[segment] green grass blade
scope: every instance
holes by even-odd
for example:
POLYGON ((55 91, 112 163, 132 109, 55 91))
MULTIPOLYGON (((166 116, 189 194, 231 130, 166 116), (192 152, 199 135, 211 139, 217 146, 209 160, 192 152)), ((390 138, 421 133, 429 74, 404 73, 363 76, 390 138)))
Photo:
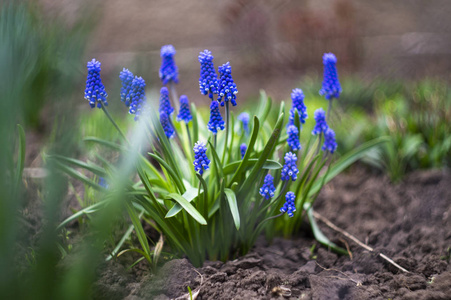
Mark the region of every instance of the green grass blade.
MULTIPOLYGON (((191 201, 196 198, 198 195, 197 196, 198 189, 192 187, 188 187, 186 191, 182 196, 184 198, 189 202, 193 202, 191 201)), ((178 214, 182 209, 182 207, 180 204, 176 203, 169 211, 166 215, 165 218, 169 218, 174 216, 178 214)))
POLYGON ((236 196, 233 190, 226 188, 225 187, 224 192, 228 201, 229 206, 235 225, 236 229, 239 230, 240 228, 240 216, 238 208, 236 196))
POLYGON ((87 137, 83 139, 86 142, 93 142, 112 149, 113 150, 120 151, 124 149, 121 145, 108 141, 94 137, 87 137))
POLYGON ((56 160, 55 162, 55 166, 61 171, 74 178, 92 187, 97 190, 101 191, 105 191, 106 189, 87 177, 76 170, 56 160))
POLYGON ((86 163, 82 161, 58 155, 47 155, 48 158, 57 160, 66 164, 70 164, 87 170, 97 175, 102 177, 106 177, 107 175, 106 171, 101 167, 95 164, 91 163, 86 163))
MULTIPOLYGON (((274 160, 268 160, 266 161, 265 161, 262 168, 264 169, 273 170, 281 169, 282 165, 278 162, 274 160)), ((241 161, 236 161, 234 162, 229 164, 225 166, 223 170, 224 174, 225 175, 229 175, 234 172, 238 168, 241 163, 241 161)), ((249 159, 243 169, 247 169, 254 166, 258 161, 258 159, 253 158, 255 159, 249 159)))
POLYGON ((151 253, 148 241, 141 223, 139 218, 136 213, 134 209, 131 205, 127 203, 126 206, 127 211, 129 215, 135 229, 136 234, 143 250, 143 255, 150 264, 151 262, 151 253))
POLYGON ((17 124, 17 127, 19 135, 19 140, 18 159, 16 169, 16 175, 15 173, 16 179, 15 178, 16 186, 17 187, 19 187, 22 179, 22 177, 25 161, 26 146, 26 142, 25 133, 23 127, 19 124, 17 124))
POLYGON ((187 213, 193 217, 196 221, 202 225, 207 225, 207 223, 203 216, 192 206, 190 202, 189 202, 179 194, 172 193, 168 195, 168 198, 175 200, 178 204, 180 204, 187 213))
POLYGON ((152 153, 148 153, 153 159, 157 160, 157 161, 161 166, 167 170, 169 174, 172 178, 177 186, 177 187, 181 193, 184 193, 186 190, 181 179, 177 174, 162 158, 157 155, 152 153))

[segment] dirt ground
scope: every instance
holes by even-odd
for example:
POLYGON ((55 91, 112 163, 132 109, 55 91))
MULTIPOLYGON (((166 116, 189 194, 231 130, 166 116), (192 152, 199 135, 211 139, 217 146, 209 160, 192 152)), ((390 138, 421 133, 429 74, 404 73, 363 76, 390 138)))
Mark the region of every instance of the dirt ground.
POLYGON ((186 259, 178 259, 167 262, 154 277, 138 266, 130 271, 118 263, 107 264, 100 273, 101 278, 94 287, 94 298, 101 299, 172 299, 179 297, 187 298, 189 286, 198 299, 413 299, 451 299, 451 266, 450 262, 451 240, 451 173, 447 170, 422 171, 408 175, 402 183, 393 186, 385 176, 362 167, 356 167, 346 174, 340 175, 324 188, 315 204, 316 211, 376 250, 371 253, 319 222, 320 227, 329 238, 344 247, 348 244, 353 257, 337 255, 320 246, 316 246, 313 254, 310 249, 316 242, 307 230, 291 240, 277 238, 270 245, 262 237, 249 254, 234 261, 223 262, 206 262, 202 268, 195 269, 186 259), (404 273, 380 258, 379 253, 385 254, 411 273, 404 273))

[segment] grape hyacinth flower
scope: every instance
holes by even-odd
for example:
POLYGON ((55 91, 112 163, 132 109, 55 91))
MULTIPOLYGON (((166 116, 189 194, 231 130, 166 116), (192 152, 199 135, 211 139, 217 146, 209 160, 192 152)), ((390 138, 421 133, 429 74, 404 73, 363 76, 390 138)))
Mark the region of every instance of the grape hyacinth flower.
POLYGON ((214 134, 217 134, 218 129, 219 130, 224 130, 224 123, 225 123, 220 113, 218 101, 212 101, 210 108, 211 113, 210 114, 210 118, 207 126, 210 131, 214 134))
POLYGON ((297 179, 297 175, 299 171, 297 167, 297 159, 296 155, 291 152, 287 152, 289 153, 286 153, 284 159, 285 159, 285 163, 282 169, 281 174, 281 179, 282 181, 286 181, 290 180, 294 181, 297 179))
POLYGON ((195 158, 193 163, 195 171, 202 175, 205 169, 206 171, 209 167, 210 161, 206 155, 206 149, 207 151, 205 144, 202 142, 198 141, 194 146, 193 151, 194 149, 194 156, 195 158))
POLYGON ((240 146, 241 159, 243 159, 247 150, 247 145, 244 143, 243 142, 240 146))
POLYGON ((180 109, 179 114, 178 114, 176 119, 178 122, 183 121, 187 124, 192 120, 192 116, 190 110, 188 98, 186 95, 182 95, 181 97, 180 95, 180 109))
POLYGON ((175 133, 175 131, 171 124, 169 120, 169 117, 166 112, 162 111, 160 114, 160 122, 166 135, 168 139, 174 137, 175 133))
POLYGON ((170 82, 178 83, 178 68, 175 63, 173 57, 176 52, 175 48, 171 45, 166 45, 161 48, 160 55, 162 59, 161 66, 159 72, 159 76, 164 86, 165 85, 170 82))
POLYGON ((160 90, 160 92, 159 113, 164 112, 169 116, 174 112, 174 108, 171 105, 169 98, 169 92, 167 88, 168 87, 162 87, 160 90))
POLYGON ((242 122, 244 131, 246 135, 249 135, 249 125, 250 117, 248 113, 244 112, 238 116, 238 120, 242 122))
POLYGON ((145 102, 145 88, 146 84, 143 78, 141 77, 135 76, 135 77, 132 82, 132 89, 130 95, 131 96, 129 113, 131 114, 135 114, 135 116, 134 120, 137 121, 145 102))
POLYGON ((123 69, 120 73, 119 77, 121 81, 122 85, 120 93, 121 99, 121 101, 125 103, 126 107, 129 107, 131 98, 132 84, 134 77, 133 73, 127 69, 123 68, 123 69))
POLYGON ((280 210, 280 212, 285 213, 291 218, 295 214, 293 214, 296 210, 294 201, 295 199, 295 194, 292 192, 287 192, 286 197, 286 201, 280 210))
POLYGON ((328 100, 335 98, 339 98, 339 96, 342 91, 341 85, 340 85, 337 72, 336 65, 337 60, 335 55, 331 53, 325 53, 323 56, 324 72, 324 76, 323 80, 322 87, 318 93, 323 96, 328 100))
POLYGON ((273 176, 269 174, 268 173, 265 177, 263 185, 260 189, 259 192, 259 194, 268 200, 269 199, 273 197, 274 197, 275 190, 276 190, 273 182, 274 180, 273 176))
POLYGON ((200 75, 199 82, 199 86, 201 94, 205 95, 209 95, 210 99, 214 100, 213 99, 213 94, 218 94, 218 88, 219 84, 217 75, 214 68, 213 59, 214 58, 209 50, 205 50, 199 54, 198 59, 201 65, 200 75))
POLYGON ((307 108, 304 103, 304 99, 305 97, 303 92, 301 89, 297 88, 298 89, 293 89, 291 94, 292 104, 292 109, 293 111, 290 110, 290 118, 294 118, 294 109, 297 109, 299 116, 299 120, 301 124, 304 124, 308 116, 307 112, 307 108))
POLYGON ((299 139, 299 132, 296 126, 295 125, 291 125, 287 127, 287 131, 288 137, 287 142, 290 147, 292 151, 297 151, 301 149, 301 145, 299 139))
POLYGON ((328 151, 332 154, 334 153, 337 148, 337 145, 335 137, 335 132, 330 128, 328 128, 324 133, 325 140, 324 141, 324 145, 322 146, 322 150, 324 151, 328 151))
POLYGON ((325 132, 328 128, 328 126, 326 120, 325 111, 321 108, 320 108, 316 110, 314 114, 314 118, 316 122, 316 124, 312 132, 313 135, 317 135, 325 132))
POLYGON ((226 102, 230 101, 234 107, 237 105, 236 100, 236 95, 238 92, 236 85, 233 80, 231 73, 231 67, 229 61, 218 68, 219 73, 220 77, 219 85, 218 100, 223 107, 226 102))
POLYGON ((93 108, 97 105, 98 108, 101 108, 103 103, 104 106, 108 106, 107 98, 109 96, 106 92, 100 76, 101 67, 101 63, 93 58, 92 60, 87 63, 88 74, 87 76, 86 87, 85 91, 84 98, 89 101, 91 108, 93 108))

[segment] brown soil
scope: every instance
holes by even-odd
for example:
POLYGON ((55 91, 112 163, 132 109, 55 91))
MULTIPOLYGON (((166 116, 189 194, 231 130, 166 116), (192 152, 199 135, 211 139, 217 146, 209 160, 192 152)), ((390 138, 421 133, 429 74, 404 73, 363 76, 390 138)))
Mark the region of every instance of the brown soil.
POLYGON ((451 269, 450 258, 451 236, 451 175, 449 171, 424 171, 411 174, 400 184, 392 185, 385 176, 374 174, 362 168, 355 168, 350 173, 339 176, 324 188, 315 205, 315 210, 375 249, 375 253, 368 252, 319 222, 320 226, 327 236, 340 245, 346 240, 352 253, 352 258, 335 254, 320 246, 312 254, 310 248, 316 243, 307 230, 301 235, 291 240, 277 238, 270 245, 262 238, 249 254, 234 261, 223 262, 206 262, 203 268, 196 269, 185 259, 176 259, 165 264, 156 276, 148 275, 139 268, 129 271, 117 263, 108 265, 96 285, 95 297, 101 299, 169 299, 187 295, 188 287, 199 292, 197 299, 275 299, 279 298, 302 299, 451 299, 451 269), (377 253, 383 253, 411 272, 407 275, 380 258, 377 253))

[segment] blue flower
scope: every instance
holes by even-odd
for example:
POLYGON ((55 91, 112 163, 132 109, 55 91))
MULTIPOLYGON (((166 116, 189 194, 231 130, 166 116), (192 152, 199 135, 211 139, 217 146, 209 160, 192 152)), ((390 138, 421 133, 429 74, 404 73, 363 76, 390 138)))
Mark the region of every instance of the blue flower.
POLYGON ((166 112, 162 111, 160 114, 160 122, 166 135, 168 139, 174 137, 175 133, 175 131, 171 124, 169 120, 169 117, 166 112))
POLYGON ((159 113, 164 112, 169 116, 174 112, 174 108, 171 105, 169 98, 169 92, 167 88, 166 87, 162 87, 160 90, 160 92, 159 113))
POLYGON ((307 108, 304 103, 304 99, 305 97, 303 91, 300 89, 293 89, 291 94, 292 102, 292 108, 290 111, 290 122, 293 117, 293 122, 294 120, 294 109, 297 109, 299 116, 299 120, 301 124, 304 124, 308 116, 307 112, 307 108))
POLYGON ((212 101, 210 107, 211 112, 210 114, 210 118, 207 126, 210 131, 214 134, 217 134, 218 129, 219 130, 224 130, 224 123, 225 123, 220 113, 219 109, 219 105, 217 101, 212 101))
POLYGON ((247 150, 247 145, 244 143, 243 142, 240 146, 241 159, 243 159, 247 150))
POLYGON ((297 179, 297 175, 299 171, 297 167, 297 159, 296 155, 290 152, 287 152, 284 158, 285 159, 285 163, 282 169, 281 174, 281 180, 284 181, 290 180, 294 181, 297 179))
POLYGON ((262 196, 266 199, 270 199, 270 198, 274 197, 275 187, 273 182, 274 178, 269 174, 267 174, 264 180, 263 186, 260 188, 259 193, 262 196))
POLYGON ((232 105, 235 106, 237 105, 236 100, 236 95, 238 92, 236 85, 233 80, 231 73, 231 67, 229 61, 218 68, 219 73, 220 77, 218 102, 220 102, 223 107, 225 102, 231 101, 232 105))
POLYGON ((100 177, 99 178, 98 184, 103 187, 107 189, 109 188, 109 184, 108 183, 105 179, 106 178, 100 177))
POLYGON ((336 65, 337 60, 334 54, 330 53, 326 53, 323 55, 324 73, 324 77, 322 87, 319 92, 319 94, 325 96, 326 99, 329 100, 333 98, 339 98, 339 96, 342 91, 341 85, 340 85, 337 72, 336 65))
POLYGON ((313 135, 317 135, 323 133, 328 129, 328 124, 327 126, 325 111, 321 108, 320 108, 316 110, 314 114, 314 118, 316 122, 316 124, 312 132, 313 135))
POLYGON ((182 95, 181 97, 180 95, 180 110, 178 115, 177 116, 177 121, 179 122, 183 120, 187 125, 192 119, 192 116, 190 110, 188 98, 186 95, 182 95))
POLYGON ((193 151, 194 149, 194 156, 195 158, 193 163, 195 171, 202 175, 205 169, 206 171, 209 167, 210 161, 206 155, 206 149, 207 151, 205 144, 199 141, 194 145, 193 151))
POLYGON ((100 76, 101 66, 100 62, 93 59, 87 63, 88 74, 87 76, 86 87, 85 91, 84 98, 89 101, 91 108, 93 108, 97 105, 98 109, 102 107, 102 103, 106 107, 108 104, 106 98, 109 96, 106 92, 100 76))
POLYGON ((335 137, 335 133, 332 129, 328 128, 324 133, 325 140, 324 141, 322 148, 323 151, 329 151, 330 153, 334 153, 337 148, 337 145, 335 137))
POLYGON ((301 145, 299 139, 299 132, 296 126, 295 125, 291 125, 287 127, 287 131, 288 137, 287 142, 290 147, 292 151, 297 151, 301 149, 301 145))
POLYGON ((295 194, 292 192, 287 192, 286 197, 286 201, 280 210, 280 212, 285 213, 287 213, 289 217, 293 217, 293 214, 296 210, 294 200, 295 202, 295 194))
POLYGON ((160 55, 161 59, 162 58, 161 66, 159 72, 159 76, 163 84, 164 85, 165 85, 169 82, 179 83, 178 82, 178 68, 175 63, 173 57, 174 56, 176 52, 175 48, 171 45, 166 45, 161 48, 160 55))
POLYGON ((199 54, 198 59, 201 65, 199 82, 199 86, 201 94, 206 95, 208 94, 211 99, 213 99, 213 94, 218 94, 218 85, 219 87, 218 79, 213 63, 213 58, 214 58, 209 50, 205 50, 199 54))
POLYGON ((238 116, 238 120, 242 122, 244 131, 245 131, 246 135, 249 135, 249 126, 250 117, 248 113, 244 112, 238 116))
POLYGON ((120 93, 121 99, 121 101, 125 103, 126 107, 130 106, 131 95, 130 94, 132 90, 132 82, 134 78, 134 76, 132 72, 127 69, 123 68, 123 69, 120 73, 119 77, 121 81, 122 85, 120 93))
POLYGON ((134 120, 137 121, 145 103, 145 88, 146 84, 143 78, 141 77, 135 76, 135 77, 132 82, 132 87, 130 95, 130 106, 129 113, 131 114, 135 114, 135 116, 134 120))

